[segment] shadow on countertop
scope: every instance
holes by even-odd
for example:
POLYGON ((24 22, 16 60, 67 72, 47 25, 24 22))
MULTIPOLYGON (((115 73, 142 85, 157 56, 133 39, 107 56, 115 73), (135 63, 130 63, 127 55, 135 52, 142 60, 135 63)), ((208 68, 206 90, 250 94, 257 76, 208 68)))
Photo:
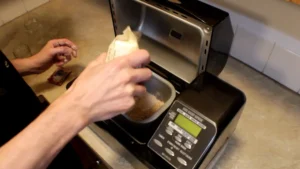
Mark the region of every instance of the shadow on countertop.
MULTIPOLYGON (((57 86, 48 82, 47 79, 43 79, 43 81, 38 83, 33 83, 35 84, 31 85, 31 88, 34 89, 35 93, 42 93, 53 88, 56 88, 57 86)), ((65 81, 62 85, 62 86, 66 86, 67 82, 68 82, 72 80, 78 76, 84 69, 84 67, 80 65, 67 65, 63 68, 73 71, 72 72, 65 81)))

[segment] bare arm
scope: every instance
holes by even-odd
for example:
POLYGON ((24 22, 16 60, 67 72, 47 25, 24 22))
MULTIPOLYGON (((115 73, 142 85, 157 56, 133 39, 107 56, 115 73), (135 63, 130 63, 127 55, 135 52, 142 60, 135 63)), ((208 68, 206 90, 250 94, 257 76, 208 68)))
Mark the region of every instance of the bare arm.
POLYGON ((138 66, 147 64, 150 60, 149 55, 146 51, 140 50, 127 56, 121 57, 104 65, 106 55, 102 55, 90 64, 82 73, 67 92, 57 100, 33 122, 15 137, 2 147, 0 149, 0 169, 39 169, 46 168, 53 159, 67 142, 73 137, 82 129, 91 122, 99 121, 111 118, 130 109, 135 103, 134 97, 141 95, 146 91, 145 87, 138 84, 149 79, 152 74, 150 70, 146 68, 134 69, 138 66))
POLYGON ((80 110, 80 107, 72 104, 68 105, 62 101, 65 97, 63 96, 50 106, 47 110, 25 129, 0 149, 0 168, 3 169, 33 169, 46 168, 66 143, 73 137, 86 125, 87 125, 87 121, 84 121, 79 115, 85 110, 80 110))
POLYGON ((30 58, 25 58, 23 59, 15 59, 11 61, 11 62, 18 72, 23 76, 31 74, 34 74, 39 73, 38 71, 33 68, 32 62, 30 58))
POLYGON ((37 74, 45 71, 49 68, 54 64, 61 66, 65 64, 71 60, 72 58, 77 56, 77 48, 75 44, 71 41, 67 39, 56 39, 48 42, 40 52, 28 58, 20 59, 15 59, 11 61, 13 65, 21 75, 37 74))

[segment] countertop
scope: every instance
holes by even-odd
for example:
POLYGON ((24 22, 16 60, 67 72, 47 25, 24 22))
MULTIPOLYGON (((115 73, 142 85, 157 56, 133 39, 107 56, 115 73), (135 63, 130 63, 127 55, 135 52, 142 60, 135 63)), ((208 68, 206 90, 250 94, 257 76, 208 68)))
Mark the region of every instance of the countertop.
MULTIPOLYGON (((288 90, 277 83, 236 60, 230 58, 223 72, 221 73, 220 78, 240 89, 247 95, 247 102, 237 128, 229 142, 229 144, 224 154, 216 165, 214 169, 273 169, 300 168, 300 96, 288 90)), ((87 0, 83 1, 79 0, 69 1, 51 0, 50 2, 23 16, 1 27, 0 28, 0 47, 11 59, 15 58, 13 52, 19 57, 25 57, 38 51, 49 39, 64 37, 68 38, 75 42, 79 48, 79 58, 73 60, 66 67, 72 69, 72 74, 64 85, 58 87, 47 83, 47 78, 54 72, 55 66, 43 74, 24 77, 26 81, 37 94, 42 94, 51 102, 60 96, 65 90, 66 83, 78 75, 90 61, 94 59, 103 52, 107 50, 109 44, 114 37, 113 30, 108 7, 108 2, 104 0, 87 0), (22 52, 18 55, 18 50, 22 52)), ((129 154, 127 150, 116 140, 107 133, 100 129, 98 136, 88 127, 79 133, 80 137, 96 152, 103 161, 113 168, 143 168, 142 164, 129 154)))

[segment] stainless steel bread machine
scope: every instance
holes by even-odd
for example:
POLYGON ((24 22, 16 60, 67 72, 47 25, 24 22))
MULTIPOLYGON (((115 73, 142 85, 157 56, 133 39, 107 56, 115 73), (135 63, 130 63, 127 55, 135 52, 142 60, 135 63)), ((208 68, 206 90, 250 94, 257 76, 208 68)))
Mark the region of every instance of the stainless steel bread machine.
POLYGON ((149 168, 163 169, 174 168, 179 169, 184 168, 191 169, 198 168, 203 169, 212 167, 220 155, 236 127, 246 101, 246 97, 240 90, 218 78, 218 76, 225 66, 227 61, 233 38, 233 31, 228 13, 197 0, 110 0, 110 8, 115 35, 121 34, 124 29, 129 25, 133 30, 142 33, 139 43, 140 47, 148 50, 151 56, 151 62, 148 66, 153 72, 154 76, 150 81, 145 83, 147 90, 159 99, 164 101, 165 105, 151 118, 141 122, 132 121, 123 114, 108 120, 96 123, 96 125, 106 130, 134 155, 149 168))

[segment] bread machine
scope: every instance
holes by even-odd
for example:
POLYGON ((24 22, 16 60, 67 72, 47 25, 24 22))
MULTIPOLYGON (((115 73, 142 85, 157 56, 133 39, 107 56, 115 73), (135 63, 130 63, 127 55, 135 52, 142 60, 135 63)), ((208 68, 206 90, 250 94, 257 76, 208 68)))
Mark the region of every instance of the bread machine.
POLYGON ((236 127, 246 100, 244 93, 217 77, 226 64, 233 38, 233 31, 228 13, 199 1, 195 0, 110 0, 110 6, 115 35, 121 34, 124 29, 128 26, 142 34, 139 42, 140 48, 147 49, 151 55, 151 62, 148 66, 153 72, 153 78, 145 84, 148 91, 164 102, 164 106, 149 119, 142 121, 133 121, 123 115, 101 122, 97 122, 96 125, 105 129, 121 143, 142 162, 150 168, 163 169, 175 168, 179 169, 184 168, 191 169, 198 168, 203 169, 211 167, 213 163, 219 156, 236 127))

